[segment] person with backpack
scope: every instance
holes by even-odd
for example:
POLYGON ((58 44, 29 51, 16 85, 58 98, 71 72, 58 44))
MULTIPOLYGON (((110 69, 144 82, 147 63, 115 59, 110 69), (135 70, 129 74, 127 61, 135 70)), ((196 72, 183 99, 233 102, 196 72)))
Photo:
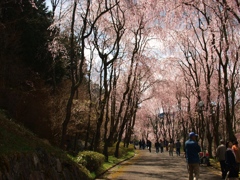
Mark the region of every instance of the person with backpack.
POLYGON ((199 166, 200 161, 199 152, 201 152, 201 149, 198 143, 197 144, 197 139, 198 135, 193 132, 190 132, 189 134, 189 138, 185 143, 185 153, 187 164, 189 176, 189 180, 193 180, 194 175, 192 174, 195 174, 195 180, 198 180, 199 176, 199 166))

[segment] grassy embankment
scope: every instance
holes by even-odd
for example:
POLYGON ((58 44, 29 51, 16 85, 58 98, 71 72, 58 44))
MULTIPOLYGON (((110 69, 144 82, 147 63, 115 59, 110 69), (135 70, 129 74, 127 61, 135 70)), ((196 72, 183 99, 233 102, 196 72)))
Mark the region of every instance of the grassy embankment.
MULTIPOLYGON (((38 147, 42 148, 48 152, 48 153, 53 154, 57 157, 64 160, 70 162, 79 163, 83 162, 78 158, 83 155, 80 153, 76 156, 72 156, 66 152, 56 147, 50 145, 50 144, 39 138, 33 133, 27 129, 22 126, 18 124, 8 116, 6 112, 0 109, 0 155, 5 155, 17 153, 27 153, 34 152, 38 147)), ((120 158, 114 158, 113 154, 115 147, 109 148, 109 162, 103 162, 98 169, 92 172, 88 169, 91 177, 88 178, 94 179, 98 175, 122 161, 134 155, 134 149, 132 144, 129 148, 125 148, 121 145, 119 152, 120 152, 120 158)), ((85 158, 85 164, 89 164, 88 163, 85 158)))

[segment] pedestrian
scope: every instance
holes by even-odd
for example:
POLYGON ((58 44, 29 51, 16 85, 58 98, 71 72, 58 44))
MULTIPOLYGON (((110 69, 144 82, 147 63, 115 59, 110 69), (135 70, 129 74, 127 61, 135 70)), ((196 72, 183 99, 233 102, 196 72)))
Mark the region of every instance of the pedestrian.
POLYGON ((166 151, 168 151, 168 143, 169 143, 166 139, 164 144, 166 148, 166 151))
POLYGON ((161 139, 159 145, 160 143, 160 152, 163 153, 163 151, 164 145, 162 140, 161 139))
POLYGON ((151 148, 152 144, 150 140, 147 140, 147 146, 150 153, 151 153, 151 148))
POLYGON ((142 149, 142 141, 140 139, 139 144, 139 149, 142 149))
POLYGON ((156 153, 159 153, 159 149, 160 145, 158 141, 158 139, 155 143, 156 153))
POLYGON ((169 152, 169 156, 173 156, 173 142, 171 140, 168 145, 169 152))
POLYGON ((236 141, 238 140, 234 141, 232 148, 234 152, 236 157, 236 161, 238 166, 238 174, 239 174, 240 160, 240 149, 238 145, 238 141, 236 141))
POLYGON ((236 160, 236 156, 232 148, 233 144, 231 141, 227 141, 226 144, 226 149, 227 147, 225 155, 226 168, 228 172, 228 178, 232 180, 237 180, 238 178, 238 166, 236 160))
POLYGON ((226 146, 224 144, 224 140, 220 140, 220 145, 217 147, 216 152, 216 156, 220 164, 222 175, 222 179, 225 179, 227 171, 226 173, 225 155, 226 151, 226 146))
POLYGON ((185 148, 186 158, 188 170, 189 176, 189 180, 193 180, 193 174, 195 174, 195 180, 198 180, 199 176, 199 162, 200 164, 199 152, 201 152, 201 149, 197 142, 197 139, 198 135, 193 132, 190 132, 189 134, 189 138, 185 143, 185 148))
POLYGON ((176 152, 177 156, 180 156, 180 152, 181 144, 179 138, 176 143, 176 152))
POLYGON ((145 141, 146 140, 142 139, 142 149, 145 149, 146 145, 145 141))

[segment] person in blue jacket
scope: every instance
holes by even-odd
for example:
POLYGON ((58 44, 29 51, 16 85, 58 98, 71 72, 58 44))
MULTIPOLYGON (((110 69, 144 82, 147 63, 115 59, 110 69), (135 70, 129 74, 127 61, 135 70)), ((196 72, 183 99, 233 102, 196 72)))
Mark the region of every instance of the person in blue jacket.
POLYGON ((190 132, 189 134, 189 138, 185 143, 185 149, 187 165, 188 165, 189 180, 193 180, 194 176, 192 175, 195 174, 195 179, 198 180, 199 176, 199 165, 200 161, 199 152, 201 152, 201 149, 197 142, 197 139, 198 135, 193 132, 190 132))

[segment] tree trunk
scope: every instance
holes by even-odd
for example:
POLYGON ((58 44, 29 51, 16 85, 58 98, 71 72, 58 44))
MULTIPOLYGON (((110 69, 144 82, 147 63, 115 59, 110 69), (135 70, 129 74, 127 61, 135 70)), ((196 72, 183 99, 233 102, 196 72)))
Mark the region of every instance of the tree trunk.
POLYGON ((119 130, 118 138, 115 151, 114 155, 117 159, 119 156, 119 146, 122 139, 123 131, 124 133, 124 128, 127 122, 126 119, 123 119, 123 121, 120 127, 120 132, 119 130))
POLYGON ((108 162, 109 159, 107 158, 109 157, 108 153, 108 149, 110 141, 108 140, 106 140, 104 146, 103 153, 105 157, 105 161, 108 162))
POLYGON ((74 30, 75 16, 77 4, 78 3, 74 2, 73 12, 72 16, 71 33, 71 55, 70 53, 71 70, 72 86, 71 88, 70 97, 69 97, 66 109, 66 114, 64 122, 62 124, 62 132, 61 145, 60 143, 61 148, 64 148, 65 141, 67 129, 67 127, 71 117, 71 114, 72 104, 75 92, 77 88, 75 86, 73 65, 74 57, 74 30))
POLYGON ((71 90, 70 97, 69 97, 66 109, 66 116, 64 122, 62 124, 62 134, 60 147, 63 148, 64 148, 65 144, 66 137, 67 127, 68 124, 70 120, 71 116, 71 114, 72 104, 75 92, 75 90, 72 86, 71 90))

